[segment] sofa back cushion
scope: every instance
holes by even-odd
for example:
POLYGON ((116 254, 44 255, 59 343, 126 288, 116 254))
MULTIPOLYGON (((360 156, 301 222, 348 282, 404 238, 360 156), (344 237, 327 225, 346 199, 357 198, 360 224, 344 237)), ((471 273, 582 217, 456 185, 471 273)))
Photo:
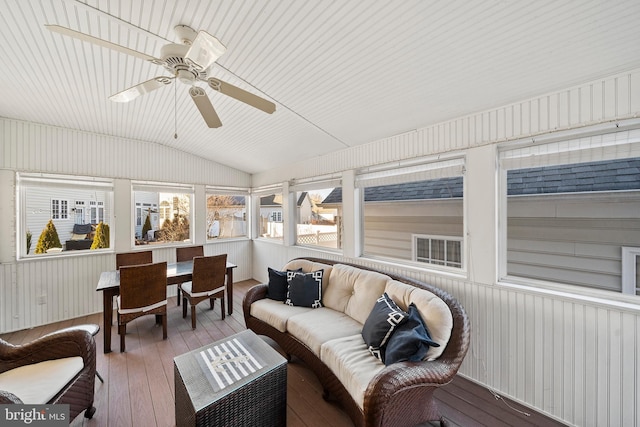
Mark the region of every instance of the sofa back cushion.
POLYGON ((323 297, 323 304, 327 307, 345 313, 363 325, 366 321, 378 298, 384 293, 385 285, 391 278, 381 273, 365 270, 342 264, 335 264, 331 276, 329 285, 325 291, 323 297))
POLYGON ((414 303, 418 309, 419 313, 427 327, 431 338, 441 346, 439 347, 430 347, 425 358, 427 360, 435 360, 442 354, 450 338, 453 325, 453 317, 449 308, 445 302, 433 293, 424 289, 419 288, 394 280, 389 280, 386 286, 385 291, 396 303, 402 310, 407 311, 410 304, 414 303))
POLYGON ((304 259, 295 259, 290 261, 284 266, 283 271, 292 270, 296 270, 301 269, 301 271, 305 273, 309 273, 314 271, 323 270, 322 287, 322 295, 324 295, 326 289, 329 283, 330 276, 332 271, 332 266, 327 264, 314 262, 304 259))

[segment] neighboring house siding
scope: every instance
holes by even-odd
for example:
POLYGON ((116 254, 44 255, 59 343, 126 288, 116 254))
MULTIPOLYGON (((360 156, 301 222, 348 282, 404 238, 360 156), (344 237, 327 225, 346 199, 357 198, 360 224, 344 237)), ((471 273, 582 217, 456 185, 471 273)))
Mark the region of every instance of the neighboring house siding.
POLYGON ((366 204, 364 227, 365 243, 364 250, 365 254, 412 260, 412 234, 442 235, 458 237, 463 236, 463 203, 461 199, 451 199, 449 200, 434 200, 414 202, 370 202, 366 204))
POLYGON ((598 194, 597 199, 593 195, 557 196, 513 196, 508 199, 508 237, 507 270, 509 274, 551 281, 583 285, 621 292, 621 246, 638 246, 640 242, 640 191, 598 194))

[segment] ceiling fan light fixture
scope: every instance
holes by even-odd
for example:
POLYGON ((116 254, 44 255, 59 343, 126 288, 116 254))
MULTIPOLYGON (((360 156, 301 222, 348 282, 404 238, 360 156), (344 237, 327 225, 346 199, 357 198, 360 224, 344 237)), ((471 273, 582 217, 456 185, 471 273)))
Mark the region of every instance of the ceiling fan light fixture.
POLYGON ((205 31, 200 30, 198 33, 191 46, 185 56, 185 61, 189 62, 192 66, 200 71, 206 70, 221 56, 226 52, 226 47, 216 38, 205 31))
POLYGON ((196 78, 197 77, 195 73, 190 70, 185 69, 181 69, 176 71, 176 76, 179 81, 187 85, 191 85, 195 82, 196 78))

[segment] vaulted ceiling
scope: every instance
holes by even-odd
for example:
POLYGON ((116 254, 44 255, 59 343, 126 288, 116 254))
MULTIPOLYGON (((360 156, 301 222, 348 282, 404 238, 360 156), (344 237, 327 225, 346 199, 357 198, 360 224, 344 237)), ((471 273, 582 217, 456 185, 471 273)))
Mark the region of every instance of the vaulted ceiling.
POLYGON ((0 116, 163 144, 251 173, 259 172, 408 131, 640 66, 640 2, 636 0, 549 0, 545 1, 383 0, 2 0, 0 18, 0 116), (168 74, 162 67, 120 52, 49 31, 44 24, 57 24, 158 58, 161 46, 177 41, 173 28, 181 23, 211 33, 228 48, 208 74, 274 102, 277 110, 270 115, 202 85, 223 123, 222 128, 208 129, 182 82, 176 82, 126 103, 111 102, 109 96, 148 79, 168 74))

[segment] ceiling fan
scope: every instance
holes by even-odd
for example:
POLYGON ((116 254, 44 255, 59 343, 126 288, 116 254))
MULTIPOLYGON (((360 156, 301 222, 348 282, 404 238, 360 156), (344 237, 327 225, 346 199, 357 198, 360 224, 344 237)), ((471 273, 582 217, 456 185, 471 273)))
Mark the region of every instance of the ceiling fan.
POLYGON ((209 77, 209 69, 216 60, 226 52, 226 48, 217 38, 202 30, 198 32, 185 25, 178 25, 174 29, 181 43, 170 43, 162 46, 159 59, 151 56, 105 40, 58 25, 44 25, 48 30, 108 48, 143 59, 164 67, 172 76, 158 76, 112 95, 109 99, 116 102, 128 102, 138 97, 170 84, 176 79, 189 86, 189 93, 209 128, 219 128, 222 124, 208 96, 203 88, 195 84, 198 81, 203 81, 212 89, 252 106, 269 114, 273 113, 276 108, 274 103, 214 77, 209 77))

